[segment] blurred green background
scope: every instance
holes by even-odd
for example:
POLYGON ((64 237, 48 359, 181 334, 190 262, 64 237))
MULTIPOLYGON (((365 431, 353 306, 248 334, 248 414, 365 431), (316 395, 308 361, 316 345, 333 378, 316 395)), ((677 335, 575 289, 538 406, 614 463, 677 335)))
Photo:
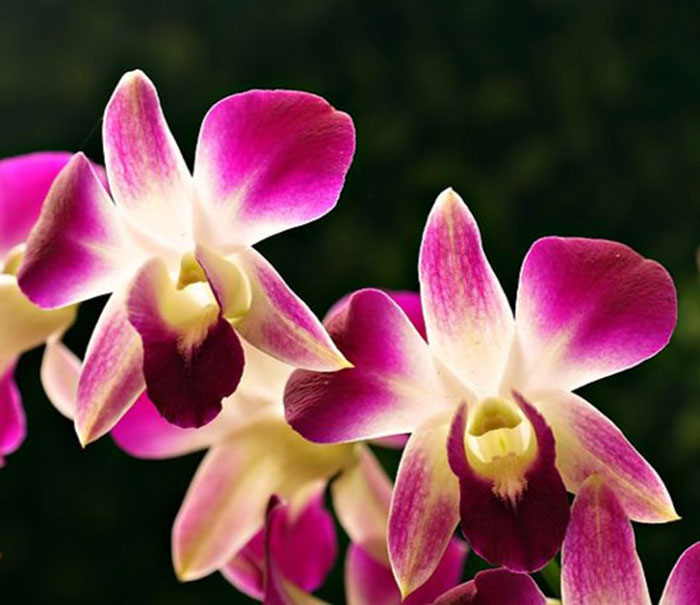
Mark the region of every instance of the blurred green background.
MULTIPOLYGON (((620 240, 664 264, 675 277, 680 297, 680 320, 670 347, 638 368, 583 389, 583 394, 611 417, 664 477, 683 520, 668 526, 637 526, 638 546, 655 599, 679 553, 700 535, 700 296, 695 258, 700 214, 700 11, 696 3, 596 2, 393 1, 373 2, 327 0, 156 2, 0 2, 0 157, 41 149, 81 149, 101 161, 100 118, 108 97, 122 72, 140 66, 156 82, 171 127, 187 160, 191 161, 200 122, 207 109, 222 96, 254 87, 293 88, 317 92, 354 117, 358 139, 357 154, 337 209, 320 221, 265 242, 261 248, 297 292, 321 315, 340 294, 365 285, 415 289, 418 245, 426 216, 438 191, 450 185, 463 195, 479 220, 487 252, 512 301, 522 257, 535 237, 550 234, 590 236, 620 240)), ((51 408, 38 385, 39 350, 25 356, 17 372, 28 415, 29 437, 0 473, 0 592, 3 603, 160 603, 247 602, 218 575, 181 586, 170 569, 169 528, 200 455, 158 463, 127 458, 106 438, 81 451, 70 424, 51 408)), ((103 300, 85 304, 67 342, 81 354, 103 300)), ((338 570, 320 594, 334 603, 342 603, 342 577, 338 570)))

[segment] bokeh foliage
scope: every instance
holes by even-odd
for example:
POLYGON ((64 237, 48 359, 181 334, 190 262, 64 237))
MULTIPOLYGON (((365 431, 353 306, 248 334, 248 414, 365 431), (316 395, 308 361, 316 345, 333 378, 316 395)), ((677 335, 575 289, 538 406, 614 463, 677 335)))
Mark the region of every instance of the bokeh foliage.
MULTIPOLYGON (((683 520, 669 526, 638 526, 638 545, 655 598, 679 552, 700 536, 700 296, 695 258, 700 212, 700 10, 695 3, 602 2, 382 1, 299 0, 122 2, 46 1, 0 2, 0 156, 42 149, 82 149, 101 161, 100 116, 122 71, 141 66, 157 84, 169 122, 187 160, 191 162, 200 121, 208 107, 224 95, 254 87, 305 89, 319 93, 354 116, 359 148, 338 208, 321 221, 263 243, 261 247, 300 295, 320 314, 343 293, 365 285, 415 289, 418 244, 428 210, 440 189, 451 185, 464 196, 481 224, 486 251, 512 300, 520 262, 532 240, 547 233, 619 239, 670 268, 680 291, 680 321, 670 348, 645 365, 584 389, 582 393, 613 419, 665 477, 683 520)), ((24 357, 18 375, 28 414, 29 438, 0 473, 0 585, 5 603, 161 603, 246 602, 219 576, 179 586, 170 568, 169 529, 199 456, 157 463, 130 459, 105 439, 81 451, 69 423, 51 409, 38 384, 39 351, 24 357)), ((85 304, 67 342, 82 354, 101 302, 85 304)), ((339 568, 321 594, 333 602, 342 603, 342 576, 339 568)))

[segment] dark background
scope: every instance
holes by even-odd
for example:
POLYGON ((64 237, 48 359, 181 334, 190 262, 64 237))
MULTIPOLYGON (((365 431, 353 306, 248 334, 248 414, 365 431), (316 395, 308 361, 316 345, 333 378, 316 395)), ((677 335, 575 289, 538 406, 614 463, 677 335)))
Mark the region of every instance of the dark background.
MULTIPOLYGON (((358 138, 357 154, 337 209, 320 221, 265 242, 261 248, 297 292, 321 315, 341 294, 364 285, 415 289, 417 252, 425 218, 439 190, 451 185, 464 196, 480 223, 487 252, 510 297, 514 295, 520 261, 533 239, 549 233, 618 239, 664 264, 675 278, 680 297, 680 319, 672 344, 652 361, 581 391, 616 422, 665 479, 683 520, 668 526, 637 526, 638 546, 655 600, 678 554, 700 536, 700 297, 695 259, 700 211, 700 11, 677 3, 609 2, 380 1, 141 2, 0 2, 0 157, 41 149, 82 149, 101 161, 100 118, 108 97, 123 71, 142 67, 158 87, 169 122, 187 160, 191 161, 200 122, 207 109, 222 96, 253 87, 294 88, 317 92, 354 117, 358 138)), ((24 356, 17 373, 28 415, 29 437, 0 473, 0 599, 5 603, 179 603, 246 602, 219 575, 181 586, 172 574, 169 550, 170 526, 200 455, 156 463, 126 457, 106 438, 81 451, 70 425, 51 408, 38 385, 39 350, 24 356)), ((67 342, 82 354, 102 300, 84 305, 67 342)), ((342 603, 342 578, 338 570, 320 594, 334 603, 342 603)))

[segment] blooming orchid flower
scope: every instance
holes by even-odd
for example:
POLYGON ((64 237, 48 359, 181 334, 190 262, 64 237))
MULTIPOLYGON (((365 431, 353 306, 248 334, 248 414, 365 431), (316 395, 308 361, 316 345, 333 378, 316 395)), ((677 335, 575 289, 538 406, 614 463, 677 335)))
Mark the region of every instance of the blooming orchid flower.
POLYGON ((412 592, 430 577, 445 551, 461 516, 462 530, 474 551, 488 561, 520 572, 541 569, 560 547, 569 517, 566 490, 576 492, 592 471, 604 476, 630 518, 645 522, 662 522, 678 518, 663 482, 613 423, 571 390, 639 363, 666 346, 676 320, 676 295, 671 278, 659 264, 645 259, 626 246, 608 241, 548 236, 535 242, 526 256, 520 275, 515 316, 484 254, 476 221, 458 195, 449 188, 437 198, 424 232, 419 265, 422 304, 427 334, 427 343, 396 304, 381 291, 366 290, 353 294, 345 308, 325 322, 330 334, 355 367, 333 373, 297 371, 290 378, 285 395, 286 418, 307 439, 321 443, 336 443, 412 433, 403 453, 392 498, 388 532, 389 559, 404 596, 412 592))
POLYGON ((349 366, 314 316, 252 245, 276 233, 314 220, 334 208, 354 151, 354 131, 351 119, 318 96, 294 91, 251 91, 227 97, 213 106, 203 120, 191 175, 167 125, 153 84, 140 70, 123 75, 107 106, 103 123, 103 145, 111 199, 82 153, 74 156, 55 182, 28 243, 18 282, 28 298, 43 308, 54 308, 113 292, 90 340, 77 392, 76 429, 83 445, 108 432, 144 390, 167 421, 182 427, 198 427, 211 421, 221 410, 221 401, 235 391, 243 371, 244 355, 241 339, 281 360, 298 367, 329 371, 349 366))
MULTIPOLYGON (((623 505, 613 488, 600 475, 593 475, 583 483, 572 507, 571 520, 562 549, 562 605, 594 605, 612 603, 632 603, 636 605, 645 605, 651 602, 641 563, 636 551, 633 530, 623 505)), ((681 555, 670 574, 660 600, 659 605, 695 605, 700 602, 700 542, 696 542, 681 555)))
POLYGON ((60 341, 61 334, 74 322, 76 309, 72 306, 48 311, 35 306, 23 295, 18 286, 16 275, 24 253, 24 242, 39 213, 52 181, 69 160, 70 154, 66 152, 39 152, 0 160, 0 465, 4 463, 4 457, 18 448, 26 435, 26 422, 19 391, 13 379, 14 366, 20 354, 41 344, 46 343, 41 375, 47 393, 60 409, 63 398, 62 370, 65 366, 74 367, 76 363, 72 354, 60 341))

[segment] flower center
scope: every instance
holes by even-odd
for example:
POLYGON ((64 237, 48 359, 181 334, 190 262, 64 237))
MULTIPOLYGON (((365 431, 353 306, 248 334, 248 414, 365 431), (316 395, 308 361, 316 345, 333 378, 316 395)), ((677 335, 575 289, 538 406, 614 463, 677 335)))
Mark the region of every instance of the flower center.
POLYGON ((0 273, 16 276, 22 261, 25 249, 25 244, 21 244, 11 249, 5 259, 0 273))

